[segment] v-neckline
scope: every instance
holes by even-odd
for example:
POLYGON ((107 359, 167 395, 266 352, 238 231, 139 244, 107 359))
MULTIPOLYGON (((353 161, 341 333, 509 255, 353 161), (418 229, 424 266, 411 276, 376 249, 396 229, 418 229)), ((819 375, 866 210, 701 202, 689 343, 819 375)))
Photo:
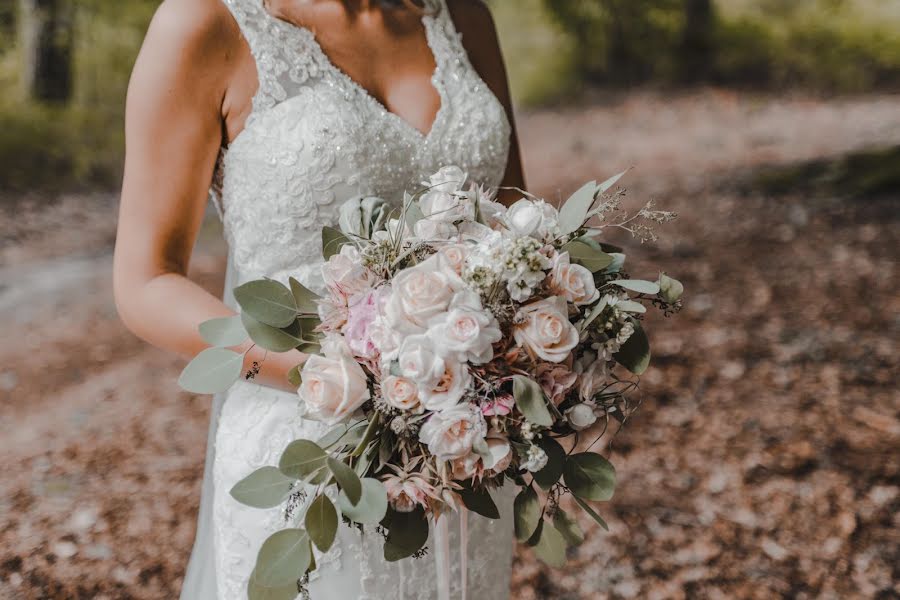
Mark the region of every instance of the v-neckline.
POLYGON ((431 138, 440 122, 447 105, 447 99, 443 89, 442 80, 442 64, 431 37, 434 35, 432 27, 435 15, 426 12, 422 15, 421 20, 425 35, 426 44, 432 55, 436 67, 429 81, 438 96, 440 104, 428 130, 423 131, 399 114, 393 111, 383 102, 378 99, 364 86, 357 81, 335 63, 331 59, 319 42, 313 30, 304 25, 279 18, 268 11, 262 1, 260 8, 267 17, 280 24, 292 30, 308 37, 312 49, 318 56, 324 68, 328 69, 340 80, 352 90, 359 94, 385 118, 394 120, 402 127, 416 136, 423 142, 431 138))

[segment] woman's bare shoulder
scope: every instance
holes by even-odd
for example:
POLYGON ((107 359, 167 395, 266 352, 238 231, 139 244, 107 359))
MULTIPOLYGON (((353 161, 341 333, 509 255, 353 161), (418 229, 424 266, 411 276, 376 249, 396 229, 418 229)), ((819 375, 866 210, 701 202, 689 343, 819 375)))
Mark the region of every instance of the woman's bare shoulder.
MULTIPOLYGON (((218 58, 227 59, 235 47, 241 43, 241 34, 238 26, 230 12, 221 0, 165 0, 157 9, 148 31, 144 46, 166 54, 177 53, 185 59, 193 59, 201 57, 214 61, 218 58)), ((205 67, 212 66, 206 61, 205 67)))
POLYGON ((446 0, 455 26, 462 36, 462 43, 474 68, 490 87, 499 95, 506 95, 506 75, 494 20, 488 7, 483 0, 446 0))

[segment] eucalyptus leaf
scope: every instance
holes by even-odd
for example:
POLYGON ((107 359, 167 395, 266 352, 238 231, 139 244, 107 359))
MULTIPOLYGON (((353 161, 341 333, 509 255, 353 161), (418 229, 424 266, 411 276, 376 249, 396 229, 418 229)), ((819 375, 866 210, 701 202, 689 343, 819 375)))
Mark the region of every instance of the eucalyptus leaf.
POLYGON ((225 347, 236 346, 244 342, 249 337, 242 323, 239 314, 229 317, 218 318, 206 321, 200 324, 199 331, 202 338, 210 345, 216 347, 225 347))
POLYGON ((547 490, 557 483, 562 475, 566 457, 565 451, 557 441, 548 436, 545 436, 536 444, 547 453, 548 461, 544 468, 534 473, 534 480, 542 489, 547 490))
POLYGON ((541 536, 544 528, 545 522, 543 519, 540 519, 536 528, 534 532, 529 539, 524 542, 530 547, 535 547, 540 541, 541 536))
POLYGON ((624 265, 626 259, 626 255, 621 253, 615 252, 608 252, 608 255, 612 257, 613 261, 609 266, 604 269, 603 274, 612 274, 617 273, 621 271, 624 265))
POLYGON ((234 289, 234 296, 244 312, 256 320, 276 328, 286 327, 295 321, 297 314, 297 308, 292 291, 279 282, 272 280, 255 280, 242 285, 234 289))
POLYGON ((562 247, 562 251, 568 252, 571 260, 576 263, 582 265, 593 273, 603 270, 613 263, 613 257, 601 250, 597 244, 588 238, 578 238, 569 242, 562 247))
POLYGON ((253 571, 248 582, 248 600, 295 600, 298 593, 297 582, 293 581, 287 585, 275 587, 268 587, 261 584, 257 575, 256 570, 253 571))
POLYGON ((574 497, 575 502, 588 514, 601 526, 604 530, 609 531, 609 527, 603 518, 586 502, 582 500, 577 497, 574 497))
POLYGON ((273 327, 257 320, 246 312, 241 314, 243 324, 253 342, 264 349, 279 353, 290 351, 303 342, 298 324, 294 321, 284 329, 273 327))
POLYGON ((224 392, 230 388, 241 376, 243 363, 243 355, 223 348, 209 348, 197 355, 183 370, 178 380, 179 385, 187 391, 202 394, 212 394, 224 392))
POLYGON ((355 505, 351 504, 343 490, 339 497, 339 504, 342 514, 352 521, 366 525, 376 525, 384 519, 388 507, 387 492, 382 482, 372 478, 365 478, 361 480, 362 493, 360 499, 355 505))
POLYGON ((587 214, 595 200, 598 189, 597 185, 595 181, 590 181, 580 188, 564 203, 559 212, 559 225, 561 234, 566 235, 576 231, 582 227, 587 218, 587 214))
POLYGON ((640 375, 645 372, 650 363, 651 357, 651 352, 647 336, 640 323, 635 322, 633 333, 613 356, 617 362, 636 375, 640 375))
POLYGON ((566 565, 566 542, 563 536, 556 528, 547 522, 542 529, 540 540, 534 548, 534 552, 539 559, 546 564, 553 567, 560 568, 566 565))
POLYGON ((351 467, 344 463, 332 457, 328 457, 327 464, 329 468, 340 488, 346 495, 352 504, 356 505, 360 500, 362 492, 362 486, 359 478, 351 467))
POLYGON ((500 519, 499 511, 488 490, 483 488, 479 489, 465 488, 459 492, 465 506, 471 511, 490 519, 500 519))
POLYGON ((615 303, 615 308, 621 311, 639 314, 643 314, 647 312, 646 306, 638 302, 630 300, 621 300, 615 303))
POLYGON ((324 449, 328 449, 342 439, 347 433, 350 428, 349 424, 341 423, 330 429, 317 440, 316 441, 317 445, 324 449))
POLYGON ((613 176, 601 183, 598 187, 600 193, 605 193, 615 185, 630 169, 627 169, 613 176))
POLYGON ((300 439, 292 442, 287 446, 280 459, 279 468, 283 474, 299 479, 305 478, 325 468, 328 456, 322 448, 312 441, 300 439))
POLYGON ((297 365, 291 369, 288 373, 287 377, 290 384, 295 387, 299 388, 302 383, 302 365, 297 365))
POLYGON ((553 426, 553 420, 551 415, 547 408, 542 388, 534 381, 522 375, 516 375, 513 379, 513 394, 518 407, 528 421, 537 425, 548 427, 553 426))
POLYGON ((658 283, 642 280, 616 280, 609 283, 625 289, 644 294, 655 295, 659 293, 660 287, 658 283))
POLYGON ((262 509, 273 508, 283 503, 290 494, 293 484, 295 480, 286 476, 277 468, 273 466, 265 466, 255 471, 234 485, 229 494, 239 502, 245 505, 262 509))
POLYGON ((322 249, 323 257, 326 261, 334 255, 340 253, 341 248, 346 244, 353 242, 345 234, 338 230, 331 227, 326 226, 322 228, 322 249))
POLYGON ((582 332, 587 330, 591 323, 599 317, 608 305, 608 300, 604 295, 591 310, 580 325, 580 329, 582 332))
POLYGON ((290 289, 294 298, 297 308, 300 313, 317 315, 318 311, 317 301, 320 297, 314 292, 310 290, 293 277, 289 278, 290 289))
POLYGON ((661 273, 658 280, 658 284, 660 288, 659 296, 666 302, 670 304, 677 302, 682 296, 684 289, 683 284, 679 281, 666 275, 661 273))
POLYGON ((553 525, 559 532, 568 544, 572 546, 580 545, 584 540, 584 533, 576 521, 561 509, 558 508, 553 518, 553 525))
POLYGON ((304 521, 309 537, 320 551, 327 552, 333 544, 336 535, 338 523, 337 512, 332 502, 325 494, 320 494, 312 503, 307 510, 304 521))
POLYGON ((307 571, 312 557, 309 537, 306 532, 300 529, 286 529, 277 532, 270 536, 263 544, 258 554, 255 571, 256 575, 255 579, 259 585, 269 588, 278 588, 293 584, 307 571))
POLYGON ((424 509, 417 506, 413 511, 409 512, 388 511, 387 520, 387 525, 389 532, 384 544, 384 557, 387 562, 394 562, 412 556, 424 546, 428 538, 429 528, 424 509))
POLYGON ((541 515, 542 511, 539 499, 533 487, 529 486, 521 490, 514 500, 514 522, 516 538, 522 541, 528 540, 532 536, 541 520, 541 515))
POLYGON ((605 501, 609 500, 613 497, 616 481, 616 476, 614 466, 602 456, 592 452, 587 452, 571 455, 567 458, 563 473, 566 485, 575 496, 584 500, 605 501))

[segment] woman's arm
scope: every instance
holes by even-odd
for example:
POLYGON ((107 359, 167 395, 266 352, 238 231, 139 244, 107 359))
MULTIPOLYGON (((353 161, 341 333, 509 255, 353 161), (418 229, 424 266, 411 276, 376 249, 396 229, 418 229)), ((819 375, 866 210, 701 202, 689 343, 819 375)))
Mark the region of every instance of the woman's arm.
MULTIPOLYGON (((124 324, 139 337, 161 348, 189 358, 208 346, 199 335, 198 326, 205 320, 234 314, 223 302, 185 277, 192 251, 203 218, 215 162, 223 136, 223 109, 229 96, 228 86, 245 49, 234 21, 219 0, 166 0, 155 16, 135 66, 129 88, 126 113, 126 162, 114 262, 114 288, 117 306, 124 324)), ((269 354, 257 379, 262 383, 290 390, 286 372, 304 358, 297 352, 290 354, 269 354)), ((262 360, 266 352, 256 347, 246 354, 245 365, 262 360)), ((249 342, 238 351, 250 349, 249 342)))
MULTIPOLYGON (((493 18, 488 8, 482 0, 451 0, 448 2, 454 23, 462 35, 463 44, 475 69, 504 106, 512 127, 509 157, 502 185, 506 187, 516 187, 525 190, 525 182, 507 74, 493 18)), ((521 198, 521 194, 513 190, 501 190, 499 200, 507 205, 521 198)))

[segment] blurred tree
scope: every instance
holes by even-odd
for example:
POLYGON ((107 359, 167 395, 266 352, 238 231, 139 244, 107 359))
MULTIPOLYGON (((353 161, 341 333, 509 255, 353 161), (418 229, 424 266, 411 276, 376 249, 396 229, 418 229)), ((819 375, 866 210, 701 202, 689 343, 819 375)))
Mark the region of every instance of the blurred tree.
POLYGON ((0 52, 7 50, 12 45, 15 34, 16 6, 11 2, 4 2, 0 4, 0 52))
POLYGON ((711 0, 684 0, 684 26, 682 36, 680 52, 680 77, 683 82, 692 83, 709 80, 714 62, 714 47, 715 27, 713 6, 711 0))
POLYGON ((37 101, 66 102, 72 97, 73 83, 74 7, 69 0, 20 0, 20 23, 23 63, 23 81, 28 97, 37 101))
POLYGON ((598 83, 634 83, 652 78, 672 69, 673 51, 676 46, 684 16, 684 0, 545 0, 546 8, 574 38, 578 47, 576 59, 580 70, 589 80, 598 83))

